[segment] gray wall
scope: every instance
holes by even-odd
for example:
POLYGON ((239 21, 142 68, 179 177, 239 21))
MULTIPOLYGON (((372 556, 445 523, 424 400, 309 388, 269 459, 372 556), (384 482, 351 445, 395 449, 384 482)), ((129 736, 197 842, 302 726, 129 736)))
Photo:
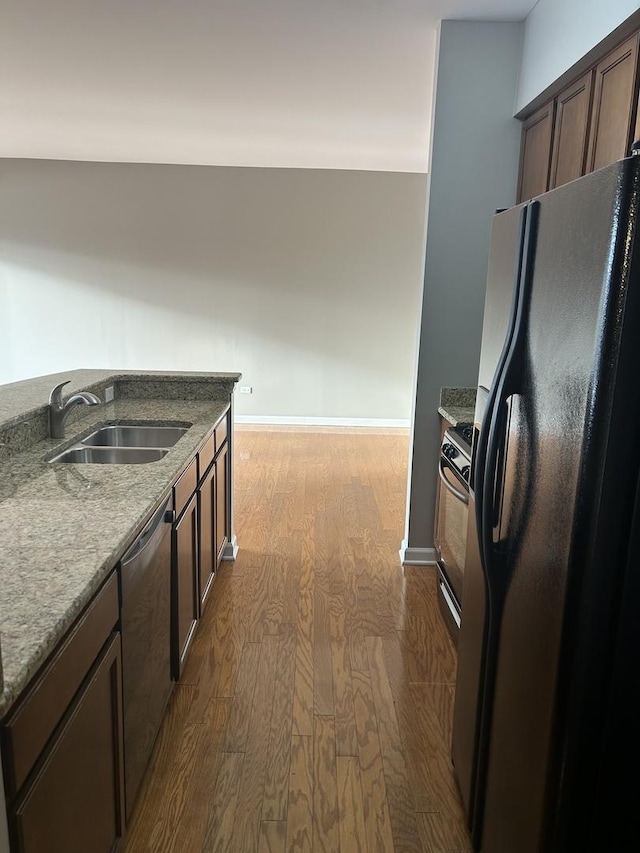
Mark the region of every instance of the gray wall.
POLYGON ((521 110, 625 20, 640 8, 639 0, 539 0, 525 20, 522 62, 520 72, 516 108, 516 112, 521 110))
POLYGON ((405 546, 432 549, 439 434, 438 401, 441 386, 475 387, 477 379, 491 220, 496 208, 514 204, 520 140, 520 123, 512 118, 521 52, 522 24, 443 21, 440 30, 428 199, 427 232, 421 331, 420 335, 405 546))
POLYGON ((410 414, 421 283, 426 176, 421 174, 20 160, 0 160, 0 382, 79 367, 241 371, 254 394, 237 396, 238 415, 291 418, 409 420, 410 414))

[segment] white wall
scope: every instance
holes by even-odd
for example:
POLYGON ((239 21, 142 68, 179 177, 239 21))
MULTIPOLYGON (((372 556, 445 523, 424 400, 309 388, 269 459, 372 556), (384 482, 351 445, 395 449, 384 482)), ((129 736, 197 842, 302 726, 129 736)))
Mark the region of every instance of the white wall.
POLYGON ((2 4, 0 44, 0 156, 142 162, 425 171, 436 22, 427 5, 410 0, 377 3, 292 0, 13 0, 2 4))
POLYGON ((26 160, 0 161, 0 383, 76 367, 241 371, 254 395, 237 395, 237 414, 332 418, 409 419, 416 334, 419 315, 426 176, 416 174, 121 164, 26 160))
POLYGON ((432 549, 440 424, 437 410, 441 386, 476 387, 477 381, 491 221, 496 208, 514 204, 520 143, 520 124, 512 115, 522 43, 522 25, 513 23, 480 23, 443 21, 440 29, 429 178, 426 253, 409 488, 406 542, 411 549, 432 549))
POLYGON ((436 26, 440 18, 480 17, 519 20, 530 10, 533 0, 241 0, 11 0, 2 4, 0 44, 0 156, 90 160, 413 171, 426 171, 436 26))
POLYGON ((516 103, 516 112, 521 110, 640 7, 640 0, 539 0, 525 21, 522 63, 516 103))

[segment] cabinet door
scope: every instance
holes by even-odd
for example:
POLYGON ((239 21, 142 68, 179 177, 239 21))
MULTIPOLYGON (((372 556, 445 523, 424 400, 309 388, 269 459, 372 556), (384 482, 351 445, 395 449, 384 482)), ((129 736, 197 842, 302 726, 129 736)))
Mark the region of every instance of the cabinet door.
POLYGON ((635 118, 636 75, 638 60, 638 47, 640 34, 636 34, 602 60, 595 69, 595 83, 587 171, 597 170, 626 156, 632 140, 633 122, 635 118))
POLYGON ((92 669, 87 681, 55 735, 44 760, 16 806, 12 817, 17 852, 27 853, 111 853, 124 828, 123 783, 123 756, 121 649, 119 633, 114 635, 92 669))
POLYGON ((519 182, 518 189, 518 203, 530 199, 547 191, 549 182, 554 103, 550 102, 534 114, 523 123, 519 182))
POLYGON ((23 697, 3 723, 1 735, 5 776, 5 792, 12 800, 24 784, 83 684, 88 674, 113 631, 119 618, 118 577, 115 571, 103 585, 62 642, 58 645, 49 661, 40 672, 23 697))
POLYGON ((228 528, 230 484, 229 447, 228 441, 218 456, 215 464, 216 470, 216 522, 215 526, 216 534, 216 566, 220 562, 228 539, 227 532, 228 528))
POLYGON ((203 605, 211 585, 216 567, 216 491, 217 487, 216 466, 212 465, 201 483, 199 490, 199 505, 198 514, 199 536, 199 590, 201 606, 203 605))
POLYGON ((556 108, 550 181, 549 189, 562 185, 582 176, 585 172, 590 112, 593 87, 593 72, 590 71, 562 92, 556 100, 556 108))
POLYGON ((198 583, 198 549, 197 492, 192 497, 173 530, 173 601, 172 654, 174 675, 176 679, 180 677, 183 664, 197 624, 199 596, 198 583))

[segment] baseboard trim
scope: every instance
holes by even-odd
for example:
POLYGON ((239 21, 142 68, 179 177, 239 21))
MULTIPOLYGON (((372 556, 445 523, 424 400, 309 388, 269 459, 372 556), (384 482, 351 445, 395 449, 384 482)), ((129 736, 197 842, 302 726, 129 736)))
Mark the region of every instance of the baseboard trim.
POLYGON ((240 415, 236 414, 233 421, 238 424, 292 425, 325 426, 381 427, 386 428, 409 428, 410 424, 409 419, 348 418, 301 417, 287 416, 249 415, 240 415))
POLYGON ((434 548, 423 548, 411 547, 407 545, 406 540, 403 540, 400 547, 399 554, 402 565, 436 565, 436 552, 434 548))
POLYGON ((236 536, 234 535, 231 540, 232 541, 226 543, 222 556, 222 560, 228 561, 232 561, 236 559, 239 549, 239 548, 236 536))

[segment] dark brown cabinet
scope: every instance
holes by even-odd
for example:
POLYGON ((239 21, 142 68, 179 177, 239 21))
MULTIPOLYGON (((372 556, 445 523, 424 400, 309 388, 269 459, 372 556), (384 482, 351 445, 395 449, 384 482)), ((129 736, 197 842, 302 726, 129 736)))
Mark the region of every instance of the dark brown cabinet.
POLYGON ((201 610, 209 592, 214 577, 223 555, 229 537, 228 524, 230 513, 230 486, 229 443, 227 439, 227 421, 226 416, 199 452, 199 460, 211 464, 201 477, 198 490, 199 522, 199 587, 201 610))
POLYGON ((216 500, 215 509, 216 521, 215 525, 216 557, 216 565, 220 564, 228 539, 229 497, 230 487, 229 446, 226 442, 218 455, 215 462, 216 474, 216 500))
POLYGON ((172 601, 173 615, 172 646, 172 657, 174 678, 179 679, 184 661, 197 625, 199 610, 198 557, 198 517, 197 494, 194 493, 174 525, 172 533, 173 540, 172 545, 173 556, 172 563, 173 588, 172 601))
POLYGON ((1 725, 2 754, 12 853, 110 853, 124 833, 125 816, 124 803, 123 722, 121 638, 118 628, 119 611, 118 576, 113 571, 1 725))
POLYGON ((173 528, 172 585, 173 618, 172 623, 172 667, 174 679, 179 679, 192 640, 227 542, 231 494, 229 454, 229 415, 228 410, 200 447, 195 458, 174 486, 176 521, 173 528))
POLYGON ((15 853, 109 853, 114 850, 124 828, 121 696, 121 651, 119 633, 114 635, 94 665, 86 683, 63 719, 43 759, 12 812, 15 853))
POLYGON ((200 601, 202 606, 210 589, 217 565, 216 555, 217 551, 216 545, 217 487, 216 465, 212 464, 201 480, 198 493, 199 507, 199 541, 200 545, 199 574, 199 581, 200 601))
POLYGON ((585 63, 581 62, 582 74, 561 90, 559 80, 556 96, 523 120, 517 201, 521 202, 610 164, 628 155, 633 141, 640 136, 640 116, 638 91, 640 86, 640 33, 636 32, 613 50, 603 48, 600 61, 585 71, 585 63))
POLYGON ((557 98, 549 190, 580 177, 585 173, 591 104, 593 88, 593 72, 589 72, 565 89, 557 98))
POLYGON ((518 202, 529 199, 546 192, 549 187, 549 179, 554 106, 553 101, 535 113, 523 123, 520 170, 517 196, 518 202))
POLYGON ((637 33, 605 57, 596 67, 593 106, 587 167, 587 171, 592 171, 603 167, 627 155, 632 141, 632 132, 634 128, 637 93, 636 82, 638 59, 638 48, 640 35, 637 33))

